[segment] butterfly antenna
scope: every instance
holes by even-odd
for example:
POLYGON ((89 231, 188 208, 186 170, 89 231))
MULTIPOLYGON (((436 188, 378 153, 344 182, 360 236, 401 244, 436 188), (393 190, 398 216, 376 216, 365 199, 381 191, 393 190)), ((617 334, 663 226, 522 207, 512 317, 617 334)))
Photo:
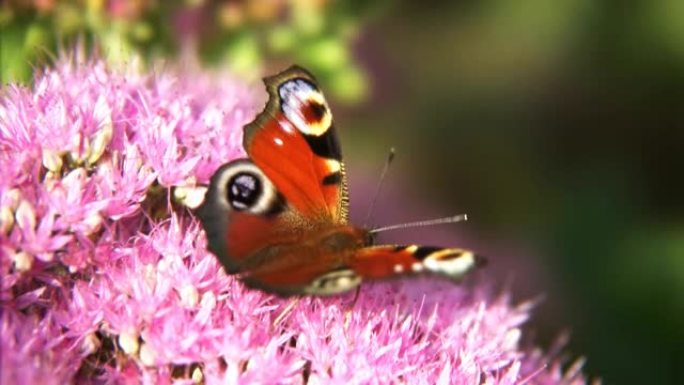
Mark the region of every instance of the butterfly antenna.
POLYGON ((369 208, 369 210, 363 222, 366 228, 372 216, 375 205, 383 184, 385 177, 394 158, 395 154, 395 148, 391 147, 383 168, 381 172, 380 177, 372 198, 369 208))
POLYGON ((433 219, 406 223, 393 225, 377 228, 370 230, 370 233, 376 233, 393 230, 409 228, 418 227, 422 227, 445 224, 455 223, 465 221, 467 221, 467 214, 460 214, 453 216, 433 219))

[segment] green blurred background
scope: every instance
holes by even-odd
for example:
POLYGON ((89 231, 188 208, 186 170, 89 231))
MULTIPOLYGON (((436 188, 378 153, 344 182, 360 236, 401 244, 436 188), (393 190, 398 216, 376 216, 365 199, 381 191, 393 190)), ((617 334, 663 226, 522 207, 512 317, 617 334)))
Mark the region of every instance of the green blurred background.
POLYGON ((69 46, 74 40, 97 45, 109 61, 120 61, 139 54, 147 60, 198 60, 210 66, 229 67, 249 77, 257 77, 296 62, 315 72, 332 101, 351 174, 352 205, 363 213, 388 148, 395 145, 398 155, 376 209, 375 221, 385 223, 467 212, 472 220, 454 227, 407 232, 398 239, 466 245, 486 254, 491 262, 484 273, 509 286, 520 300, 544 294, 530 327, 537 343, 548 347, 563 330, 570 330, 569 357, 587 356, 586 372, 611 384, 677 384, 684 376, 676 365, 684 362, 684 160, 684 0, 621 1, 558 0, 378 1, 275 0, 214 2, 200 0, 177 2, 135 1, 42 1, 5 1, 0 9, 2 82, 29 81, 33 67, 51 61, 57 46, 69 46))

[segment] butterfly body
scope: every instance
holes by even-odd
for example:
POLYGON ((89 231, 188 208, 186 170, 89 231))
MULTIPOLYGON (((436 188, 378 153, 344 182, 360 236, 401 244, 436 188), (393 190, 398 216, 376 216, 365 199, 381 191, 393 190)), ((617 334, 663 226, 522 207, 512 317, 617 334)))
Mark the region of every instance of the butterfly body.
POLYGON ((264 80, 270 97, 263 112, 251 123, 245 126, 243 144, 249 158, 235 160, 220 167, 212 177, 205 200, 198 213, 207 234, 209 248, 218 258, 229 273, 238 274, 248 286, 283 295, 307 294, 324 295, 340 293, 357 286, 365 279, 380 279, 409 274, 428 272, 459 279, 476 265, 476 255, 466 250, 415 246, 374 245, 371 231, 348 223, 348 194, 342 157, 330 110, 313 76, 303 69, 296 66, 264 80))

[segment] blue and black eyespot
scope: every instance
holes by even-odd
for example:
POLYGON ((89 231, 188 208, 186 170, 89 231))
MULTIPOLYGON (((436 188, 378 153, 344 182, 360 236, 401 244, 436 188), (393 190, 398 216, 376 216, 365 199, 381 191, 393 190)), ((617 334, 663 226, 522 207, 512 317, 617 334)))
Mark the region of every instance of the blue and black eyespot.
POLYGON ((227 200, 233 209, 240 211, 246 210, 252 208, 258 201, 263 192, 262 184, 257 176, 249 172, 241 172, 234 175, 227 183, 226 190, 227 200))
POLYGON ((248 158, 236 160, 223 165, 215 173, 212 177, 208 197, 214 209, 231 211, 246 212, 257 215, 272 215, 280 212, 284 209, 285 203, 284 199, 273 184, 259 168, 248 158))

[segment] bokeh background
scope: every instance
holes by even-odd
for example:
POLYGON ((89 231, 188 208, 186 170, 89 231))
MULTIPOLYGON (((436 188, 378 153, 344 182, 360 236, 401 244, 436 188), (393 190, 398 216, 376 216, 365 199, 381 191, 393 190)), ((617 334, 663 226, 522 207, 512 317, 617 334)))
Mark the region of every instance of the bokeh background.
POLYGON ((682 384, 681 365, 684 361, 684 154, 684 4, 681 0, 619 1, 560 0, 364 1, 302 0, 216 1, 63 1, 3 1, 0 6, 0 74, 2 82, 30 82, 33 70, 53 61, 59 50, 77 43, 115 63, 139 58, 151 68, 159 62, 229 68, 252 80, 296 62, 315 72, 331 100, 349 167, 354 217, 363 218, 387 152, 392 145, 398 152, 374 211, 373 223, 385 224, 467 212, 471 220, 463 224, 385 234, 385 239, 468 246, 482 252, 491 262, 482 274, 512 289, 518 299, 539 298, 537 313, 530 325, 537 342, 547 347, 569 332, 568 356, 587 356, 586 372, 610 384, 682 384))

